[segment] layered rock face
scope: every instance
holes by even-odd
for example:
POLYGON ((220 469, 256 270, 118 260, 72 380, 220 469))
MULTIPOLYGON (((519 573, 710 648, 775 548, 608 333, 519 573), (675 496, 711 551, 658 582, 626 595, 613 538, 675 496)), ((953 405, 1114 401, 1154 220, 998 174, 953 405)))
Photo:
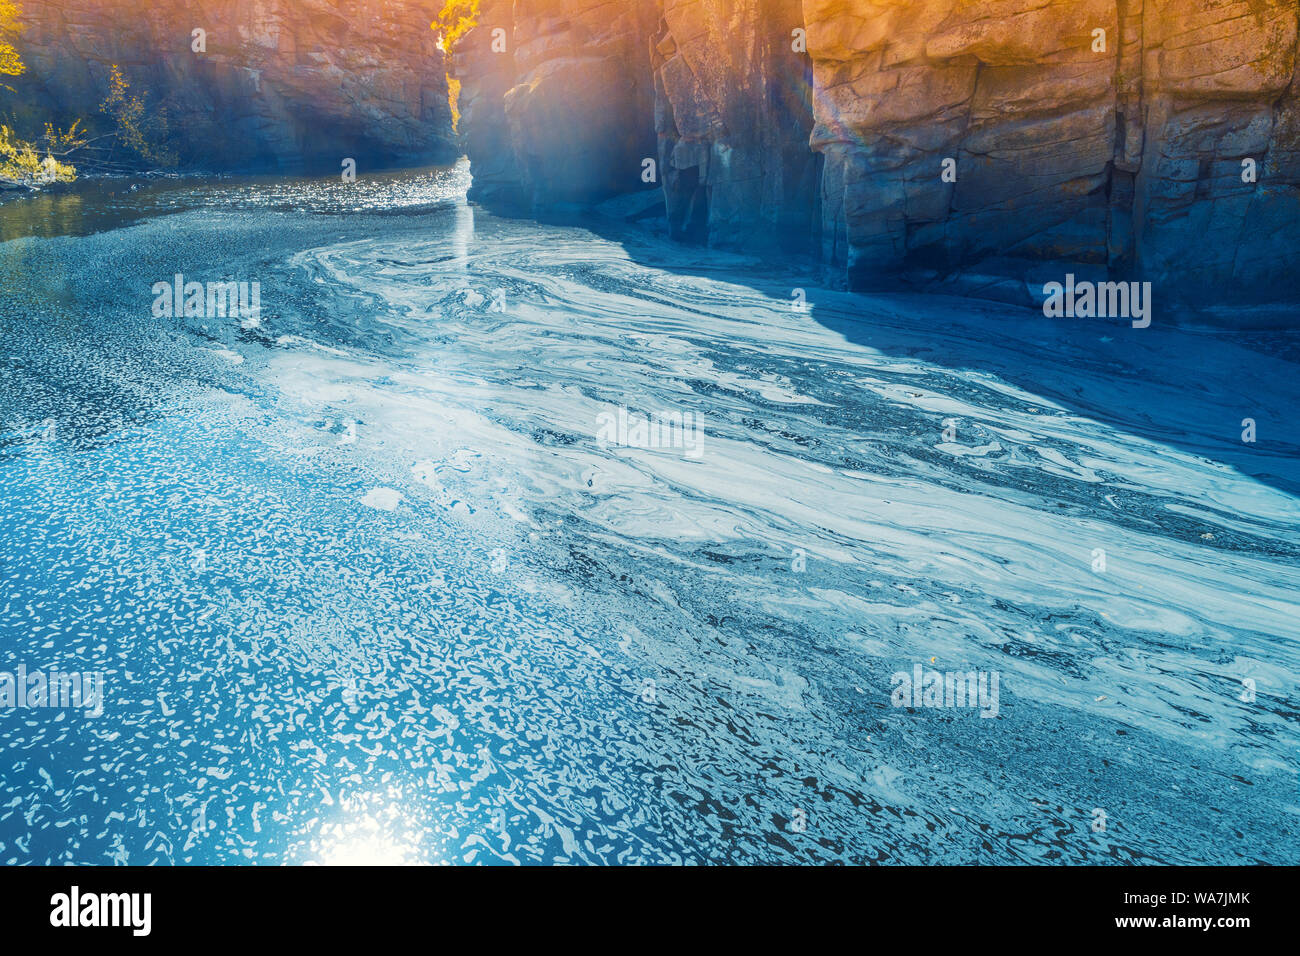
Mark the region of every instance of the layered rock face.
POLYGON ((1245 303, 1295 295, 1300 287, 1300 152, 1296 45, 1300 7, 1292 0, 624 0, 485 0, 479 26, 456 47, 456 66, 473 103, 462 124, 479 194, 512 197, 534 206, 600 200, 612 193, 660 187, 674 234, 723 246, 807 245, 853 288, 896 287, 899 275, 930 282, 961 273, 960 289, 1020 300, 1069 267, 1084 275, 1150 279, 1167 303, 1245 303), (507 37, 506 52, 490 53, 491 29, 507 37), (646 156, 657 162, 655 183, 641 181, 646 156))
POLYGON ((1275 0, 1081 0, 1044 5, 1017 0, 924 3, 806 0, 816 90, 814 146, 828 157, 823 184, 823 250, 830 261, 843 264, 853 285, 873 285, 903 263, 930 263, 945 269, 985 257, 1092 264, 1112 274, 1142 276, 1160 287, 1165 300, 1256 296, 1270 299, 1272 282, 1288 282, 1300 253, 1300 169, 1295 150, 1297 4, 1275 0), (956 182, 944 184, 940 164, 954 158, 956 182))
POLYGON ((94 118, 108 90, 110 67, 116 64, 150 108, 164 107, 179 160, 184 166, 215 169, 338 170, 343 158, 356 158, 359 168, 450 161, 460 154, 454 141, 443 58, 424 5, 409 0, 356 3, 345 0, 216 0, 197 5, 174 0, 22 0, 20 51, 29 69, 13 83, 21 117, 94 118), (203 29, 205 52, 194 51, 193 30, 203 29))

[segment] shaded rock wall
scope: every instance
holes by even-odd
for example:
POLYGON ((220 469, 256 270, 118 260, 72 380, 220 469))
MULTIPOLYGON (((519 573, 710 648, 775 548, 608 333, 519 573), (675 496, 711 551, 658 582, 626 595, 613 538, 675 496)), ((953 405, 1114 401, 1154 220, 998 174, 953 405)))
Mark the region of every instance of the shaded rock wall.
POLYGON ((467 33, 457 45, 452 65, 454 73, 461 82, 458 107, 460 112, 459 128, 465 153, 474 157, 470 199, 510 209, 524 207, 524 188, 505 111, 505 96, 515 84, 516 73, 513 39, 513 0, 480 0, 479 25, 467 33), (499 49, 493 50, 494 31, 504 31, 496 36, 499 49), (499 45, 501 36, 507 38, 505 47, 499 45))
POLYGON ((481 0, 478 25, 458 42, 453 71, 461 81, 460 105, 466 152, 475 158, 472 198, 531 208, 595 202, 652 185, 642 182, 642 161, 655 153, 652 122, 653 79, 646 56, 646 40, 654 24, 652 4, 603 0, 534 0, 526 4, 502 0, 481 0))
POLYGON ((810 247, 852 287, 896 286, 899 275, 923 282, 958 281, 960 290, 1022 300, 1064 269, 1152 280, 1167 302, 1248 301, 1296 294, 1300 247, 1300 153, 1296 45, 1300 6, 1292 0, 625 0, 485 0, 481 26, 457 46, 457 71, 476 91, 463 127, 478 189, 539 206, 591 202, 648 187, 639 176, 645 156, 654 156, 672 234, 721 246, 810 247), (510 54, 486 53, 489 25, 507 32, 510 54), (1242 178, 1246 160, 1253 162, 1257 179, 1242 178), (956 181, 944 181, 944 160, 950 160, 956 181))
POLYGON ((343 157, 356 158, 360 168, 453 160, 458 154, 452 133, 444 62, 424 4, 400 0, 359 3, 348 0, 217 0, 196 4, 173 0, 22 0, 20 51, 29 70, 14 82, 19 118, 95 118, 106 93, 111 64, 119 64, 136 94, 166 110, 176 150, 183 165, 222 169, 337 170, 343 157), (192 51, 191 30, 206 30, 206 53, 192 51))
POLYGON ((810 149, 812 63, 804 45, 797 52, 790 29, 801 22, 799 0, 667 0, 660 6, 661 20, 649 52, 657 103, 655 118, 670 221, 674 234, 726 246, 780 245, 789 248, 807 245, 813 235, 821 160, 810 149))
POLYGON ((799 23, 799 0, 618 0, 483 0, 478 24, 456 47, 453 72, 461 79, 462 129, 475 176, 472 199, 536 211, 561 205, 590 204, 628 192, 661 189, 674 236, 725 246, 769 245, 807 247, 814 235, 820 157, 810 149, 812 60, 791 48, 787 23, 799 23))

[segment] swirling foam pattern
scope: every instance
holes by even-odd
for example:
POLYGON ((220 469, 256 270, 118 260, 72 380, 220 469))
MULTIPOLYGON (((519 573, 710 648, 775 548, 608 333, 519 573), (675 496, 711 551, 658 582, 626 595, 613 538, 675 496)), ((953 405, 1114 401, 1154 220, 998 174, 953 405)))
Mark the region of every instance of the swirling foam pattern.
POLYGON ((1290 424, 1300 393, 1289 340, 1064 321, 958 300, 837 294, 773 265, 611 232, 497 220, 457 198, 464 179, 443 176, 340 197, 311 183, 287 186, 268 205, 230 184, 186 188, 182 212, 88 235, 19 239, 0 246, 7 281, 0 295, 0 633, 8 663, 105 672, 105 713, 31 709, 0 711, 0 862, 36 862, 1297 862, 1297 606, 1300 560, 1290 424), (261 319, 152 319, 150 285, 173 275, 261 282, 261 319), (890 705, 891 674, 917 666, 1000 675, 999 713, 890 705), (622 405, 635 414, 695 413, 702 427, 701 454, 598 442, 599 414, 622 405), (1258 421, 1259 442, 1240 442, 1242 417, 1258 421))

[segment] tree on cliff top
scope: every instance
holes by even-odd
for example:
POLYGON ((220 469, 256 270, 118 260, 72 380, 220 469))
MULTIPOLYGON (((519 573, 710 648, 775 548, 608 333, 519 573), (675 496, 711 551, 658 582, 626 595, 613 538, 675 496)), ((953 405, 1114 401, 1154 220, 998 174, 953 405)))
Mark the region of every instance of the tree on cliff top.
POLYGON ((16 76, 22 74, 25 68, 13 43, 21 29, 18 19, 19 7, 11 0, 0 0, 0 75, 16 76))
POLYGON ((480 11, 480 0, 447 0, 431 26, 439 35, 438 45, 440 49, 449 54, 453 51, 454 44, 467 32, 477 24, 480 11))

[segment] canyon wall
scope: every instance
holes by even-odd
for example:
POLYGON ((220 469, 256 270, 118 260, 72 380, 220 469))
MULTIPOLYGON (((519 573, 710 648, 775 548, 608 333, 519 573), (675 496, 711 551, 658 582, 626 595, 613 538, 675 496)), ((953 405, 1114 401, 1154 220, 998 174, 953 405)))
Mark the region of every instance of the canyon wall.
POLYGON ((897 287, 900 279, 1021 302, 1069 267, 1083 276, 1150 279, 1166 304, 1247 306, 1300 293, 1300 140, 1296 81, 1298 4, 1285 0, 483 0, 477 27, 456 46, 453 69, 463 81, 464 129, 479 199, 504 199, 536 211, 555 204, 596 203, 618 193, 659 190, 673 235, 718 246, 803 248, 820 255, 832 274, 853 288, 897 287), (645 182, 646 159, 654 159, 654 182, 645 182))
POLYGON ((339 170, 343 158, 356 158, 359 169, 449 161, 459 155, 452 130, 444 62, 426 5, 408 0, 210 0, 199 4, 170 0, 21 0, 19 49, 28 71, 11 82, 16 94, 3 100, 6 110, 14 102, 19 123, 54 117, 64 124, 79 116, 94 122, 108 90, 111 65, 117 65, 153 116, 160 106, 166 113, 173 147, 182 166, 213 169, 339 170), (204 29, 206 51, 195 52, 192 30, 204 29))

